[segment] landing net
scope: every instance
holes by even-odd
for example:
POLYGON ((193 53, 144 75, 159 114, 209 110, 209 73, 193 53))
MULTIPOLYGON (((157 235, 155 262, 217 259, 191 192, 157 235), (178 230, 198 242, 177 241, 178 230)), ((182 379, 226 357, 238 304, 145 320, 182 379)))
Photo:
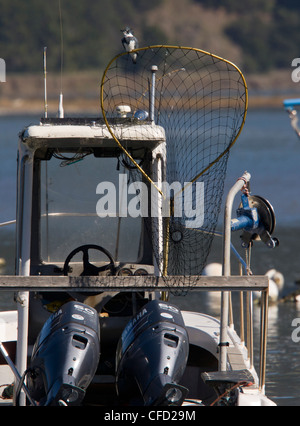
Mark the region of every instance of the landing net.
MULTIPOLYGON (((198 49, 166 46, 152 46, 138 50, 137 64, 133 63, 131 55, 127 53, 120 54, 111 61, 104 73, 101 86, 101 106, 104 119, 109 130, 119 148, 123 150, 136 175, 134 180, 147 181, 153 189, 152 201, 160 208, 168 199, 167 212, 163 218, 151 217, 151 212, 146 220, 148 229, 152 236, 153 251, 158 275, 167 276, 172 286, 189 284, 189 276, 201 275, 209 254, 220 211, 228 159, 230 150, 236 141, 245 122, 248 96, 244 77, 235 65, 223 59, 198 49), (164 128, 166 136, 165 152, 161 160, 162 184, 150 171, 143 168, 143 162, 138 163, 124 141, 117 138, 115 128, 110 120, 116 116, 116 108, 121 105, 128 105, 131 109, 131 122, 136 124, 141 116, 140 111, 151 111, 152 74, 153 66, 157 67, 155 74, 154 123, 164 128)), ((136 127, 145 140, 145 125, 136 127)), ((145 115, 139 124, 146 124, 145 115)), ((153 165, 156 160, 153 152, 153 165)))

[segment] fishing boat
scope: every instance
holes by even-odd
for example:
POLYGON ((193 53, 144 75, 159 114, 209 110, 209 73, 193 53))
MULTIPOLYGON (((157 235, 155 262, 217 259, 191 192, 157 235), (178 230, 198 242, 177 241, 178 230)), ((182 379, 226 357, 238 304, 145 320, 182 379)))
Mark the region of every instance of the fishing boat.
POLYGON ((298 124, 299 119, 297 110, 299 107, 300 103, 300 99, 287 99, 283 101, 284 109, 288 112, 290 119, 291 125, 293 129, 296 133, 299 139, 300 135, 300 130, 298 124))
POLYGON ((126 51, 114 58, 104 72, 101 83, 101 117, 42 117, 39 123, 30 125, 20 132, 18 148, 16 240, 16 276, 1 276, 0 291, 14 291, 17 310, 0 313, 0 385, 3 392, 0 404, 52 406, 96 405, 105 407, 162 406, 275 406, 265 393, 269 277, 249 274, 249 264, 232 248, 231 232, 242 232, 242 250, 247 252, 259 240, 274 249, 279 242, 272 236, 275 228, 275 215, 271 204, 262 197, 251 195, 249 189, 250 173, 246 172, 233 185, 227 197, 224 218, 223 277, 202 276, 216 231, 221 207, 228 156, 244 125, 247 109, 247 87, 241 71, 231 62, 197 49, 172 46, 152 46, 138 49, 137 64, 126 51), (203 312, 187 311, 177 307, 176 298, 183 295, 194 299, 207 291, 222 293, 219 318, 203 312), (260 348, 254 348, 253 292, 261 292, 260 348), (241 266, 241 275, 231 276, 232 252, 241 266), (242 199, 233 219, 233 203, 239 193, 242 199), (239 307, 233 311, 232 295, 238 295, 239 307), (255 352, 259 361, 255 368, 255 352))

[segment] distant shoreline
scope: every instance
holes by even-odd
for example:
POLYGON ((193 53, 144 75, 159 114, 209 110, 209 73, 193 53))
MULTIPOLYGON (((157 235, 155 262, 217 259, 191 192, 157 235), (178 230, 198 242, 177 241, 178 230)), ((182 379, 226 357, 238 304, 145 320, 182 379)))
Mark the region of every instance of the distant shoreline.
MULTIPOLYGON (((3 102, 0 101, 0 116, 5 116, 36 115, 45 116, 45 109, 42 99, 35 99, 25 100, 20 98, 13 100, 6 100, 3 102)), ((71 101, 64 101, 64 109, 66 116, 73 114, 79 114, 101 116, 100 99, 74 99, 71 101)), ((48 116, 56 117, 58 109, 58 101, 54 101, 48 102, 48 116)))
MULTIPOLYGON (((11 74, 7 76, 7 82, 0 84, 0 116, 11 115, 39 115, 44 116, 44 84, 43 75, 39 74, 28 74, 11 74)), ((274 70, 266 74, 253 74, 245 75, 246 80, 249 90, 249 109, 268 108, 283 108, 283 100, 287 98, 300 98, 300 83, 296 84, 291 80, 291 69, 284 70, 274 70)), ((63 79, 64 107, 65 115, 79 114, 101 116, 100 99, 100 83, 102 74, 101 70, 97 71, 91 70, 64 74, 63 79)), ((47 87, 48 95, 48 112, 49 116, 57 116, 58 102, 61 82, 59 74, 52 73, 48 75, 47 87)))
MULTIPOLYGON (((18 98, 16 99, 0 99, 0 116, 39 115, 44 116, 45 110, 43 103, 43 99, 24 99, 18 98)), ((102 115, 101 111, 99 98, 88 99, 80 98, 69 100, 65 97, 64 102, 64 109, 66 116, 74 114, 94 115, 96 117, 102 115)), ((278 109, 283 108, 283 100, 287 97, 283 96, 265 96, 249 95, 249 109, 278 109)), ((57 115, 58 105, 58 99, 56 100, 52 100, 48 102, 48 115, 53 117, 57 115)))

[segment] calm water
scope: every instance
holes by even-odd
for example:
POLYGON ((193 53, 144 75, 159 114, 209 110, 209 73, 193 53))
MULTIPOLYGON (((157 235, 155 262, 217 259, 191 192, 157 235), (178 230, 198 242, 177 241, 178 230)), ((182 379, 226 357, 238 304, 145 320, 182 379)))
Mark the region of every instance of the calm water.
MULTIPOLYGON (((276 268, 285 275, 285 287, 283 294, 289 293, 297 289, 295 281, 300 278, 300 200, 299 193, 300 171, 300 142, 290 127, 288 115, 282 110, 254 110, 249 112, 245 127, 241 136, 231 154, 226 182, 226 192, 246 170, 252 174, 251 185, 252 193, 263 196, 273 204, 277 218, 277 228, 275 234, 282 244, 275 250, 270 250, 261 244, 255 245, 252 257, 252 268, 255 274, 263 274, 271 268, 276 268)), ((293 331, 292 322, 295 318, 300 318, 300 304, 286 303, 270 308, 269 320, 268 366, 267 377, 267 394, 279 405, 300 406, 300 343, 294 343, 291 337, 293 331)), ((15 219, 16 171, 16 156, 18 133, 24 126, 38 122, 38 117, 0 117, 0 222, 15 219)), ((0 228, 0 258, 6 258, 7 265, 0 272, 1 274, 14 274, 14 228, 0 228)), ((200 297, 187 298, 177 298, 173 301, 182 307, 197 310, 202 307, 210 309, 200 297)), ((11 295, 2 294, 0 298, 0 309, 14 307, 11 295)), ((210 261, 221 261, 220 241, 216 241, 210 261)), ((235 235, 234 241, 241 254, 238 235, 235 235)))

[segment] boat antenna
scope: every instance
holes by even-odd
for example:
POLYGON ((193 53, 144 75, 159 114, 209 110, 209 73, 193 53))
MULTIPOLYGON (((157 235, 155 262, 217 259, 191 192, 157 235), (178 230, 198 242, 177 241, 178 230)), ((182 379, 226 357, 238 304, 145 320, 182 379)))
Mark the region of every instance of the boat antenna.
POLYGON ((64 118, 63 97, 63 88, 62 90, 63 82, 63 65, 64 49, 63 30, 62 13, 61 4, 61 0, 57 0, 59 1, 59 9, 60 29, 60 44, 61 58, 60 63, 61 61, 60 78, 60 95, 59 100, 58 117, 60 118, 64 118))
POLYGON ((47 47, 44 47, 44 108, 45 112, 44 113, 46 119, 48 116, 48 111, 47 94, 47 47))

